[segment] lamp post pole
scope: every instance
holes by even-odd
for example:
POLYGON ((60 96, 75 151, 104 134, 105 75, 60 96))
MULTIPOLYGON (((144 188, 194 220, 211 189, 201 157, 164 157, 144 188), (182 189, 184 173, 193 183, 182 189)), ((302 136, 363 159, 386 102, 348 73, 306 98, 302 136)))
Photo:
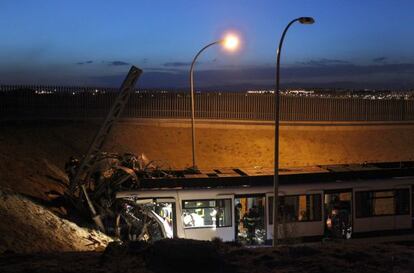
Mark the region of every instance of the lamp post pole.
POLYGON ((284 39, 287 32, 291 25, 298 21, 302 24, 313 24, 315 20, 311 17, 301 17, 293 20, 286 26, 281 37, 277 50, 276 71, 276 86, 274 95, 275 101, 275 118, 274 157, 274 179, 273 184, 274 188, 273 195, 274 193, 273 202, 273 247, 277 246, 279 237, 278 234, 278 207, 279 199, 278 195, 279 189, 279 173, 278 175, 279 167, 279 135, 280 113, 280 57, 284 39))
POLYGON ((194 91, 194 66, 197 59, 200 54, 205 50, 211 46, 222 43, 224 41, 222 40, 218 40, 203 47, 195 56, 191 64, 190 71, 190 79, 191 101, 191 117, 192 139, 192 167, 193 171, 197 171, 196 158, 195 144, 196 140, 195 131, 195 112, 194 91))

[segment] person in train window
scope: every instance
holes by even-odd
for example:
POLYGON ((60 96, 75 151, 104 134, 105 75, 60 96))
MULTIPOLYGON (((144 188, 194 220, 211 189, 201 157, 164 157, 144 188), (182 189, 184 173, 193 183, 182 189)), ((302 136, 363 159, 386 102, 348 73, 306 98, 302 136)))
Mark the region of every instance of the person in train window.
POLYGON ((329 215, 326 223, 329 230, 329 235, 335 238, 341 238, 350 239, 352 232, 352 228, 350 220, 350 214, 349 210, 345 207, 343 203, 337 201, 334 205, 330 215, 329 215))
POLYGON ((248 233, 247 236, 248 240, 252 245, 254 242, 255 233, 257 225, 257 224, 259 221, 260 220, 257 207, 255 206, 253 206, 253 207, 249 209, 248 213, 245 214, 243 218, 244 227, 247 228, 248 233))
POLYGON ((333 220, 335 236, 338 238, 350 239, 352 232, 352 227, 350 217, 350 213, 348 209, 341 204, 341 206, 335 209, 334 222, 333 220))

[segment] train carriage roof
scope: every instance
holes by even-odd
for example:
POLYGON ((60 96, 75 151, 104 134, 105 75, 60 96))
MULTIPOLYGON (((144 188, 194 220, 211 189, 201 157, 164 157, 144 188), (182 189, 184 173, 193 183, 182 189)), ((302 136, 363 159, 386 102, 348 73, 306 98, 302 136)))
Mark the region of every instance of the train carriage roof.
MULTIPOLYGON (((327 183, 331 182, 357 180, 382 179, 396 177, 405 177, 414 176, 414 161, 406 161, 404 162, 391 162, 375 163, 353 164, 326 165, 299 167, 292 167, 279 169, 279 180, 281 185, 290 184, 327 183)), ((191 172, 187 170, 180 170, 172 171, 168 177, 150 178, 140 180, 140 188, 145 189, 176 188, 209 188, 224 187, 247 186, 269 186, 273 185, 273 169, 267 168, 225 168, 223 169, 212 169, 200 170, 197 172, 191 172)))

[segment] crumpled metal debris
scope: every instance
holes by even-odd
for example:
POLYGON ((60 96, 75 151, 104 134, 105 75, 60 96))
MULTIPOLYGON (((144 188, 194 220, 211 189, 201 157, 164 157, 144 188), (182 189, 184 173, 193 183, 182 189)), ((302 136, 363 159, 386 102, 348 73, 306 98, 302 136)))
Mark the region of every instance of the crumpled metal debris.
MULTIPOLYGON (((65 194, 67 199, 69 199, 79 212, 86 214, 89 206, 90 215, 97 225, 99 229, 109 235, 118 237, 124 240, 141 240, 150 241, 159 239, 166 236, 165 231, 151 208, 151 204, 137 204, 134 200, 120 199, 116 199, 116 193, 121 191, 138 189, 140 185, 140 180, 144 179, 160 177, 166 177, 171 175, 161 166, 157 165, 158 161, 151 161, 143 154, 137 156, 131 153, 126 153, 122 155, 115 153, 100 153, 87 173, 83 176, 84 180, 72 191, 68 190, 65 194)), ((66 171, 70 181, 69 185, 73 184, 74 174, 79 166, 79 160, 73 157, 71 157, 65 166, 66 171)))

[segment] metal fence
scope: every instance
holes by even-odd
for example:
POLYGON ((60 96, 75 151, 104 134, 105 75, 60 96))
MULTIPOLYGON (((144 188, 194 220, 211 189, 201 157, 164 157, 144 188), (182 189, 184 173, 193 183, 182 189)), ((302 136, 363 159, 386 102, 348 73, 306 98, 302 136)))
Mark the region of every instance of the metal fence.
MULTIPOLYGON (((104 117, 117 95, 117 89, 66 87, 0 86, 0 119, 48 119, 52 118, 63 119, 83 119, 104 117)), ((414 100, 372 100, 356 98, 335 98, 315 97, 281 96, 281 120, 286 121, 414 121, 414 100)), ((195 102, 196 106, 196 117, 206 119, 259 120, 274 120, 274 101, 273 94, 260 94, 203 92, 196 94, 195 102)), ((190 97, 188 93, 172 92, 136 92, 132 94, 123 114, 123 118, 190 118, 190 97)))

